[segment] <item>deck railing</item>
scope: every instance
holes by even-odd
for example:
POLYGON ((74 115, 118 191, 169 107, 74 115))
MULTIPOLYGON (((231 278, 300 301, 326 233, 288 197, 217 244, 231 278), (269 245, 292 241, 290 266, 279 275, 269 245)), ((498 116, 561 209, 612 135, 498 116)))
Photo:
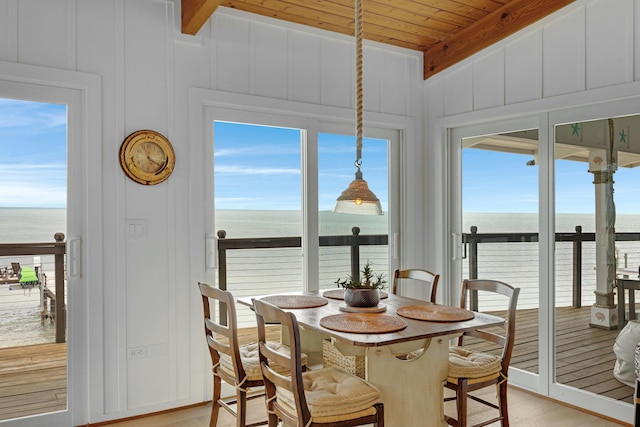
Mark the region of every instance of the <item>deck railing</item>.
MULTIPOLYGON (((512 243, 518 242, 538 243, 538 233, 477 233, 477 226, 472 226, 469 233, 463 233, 464 253, 462 257, 468 259, 468 277, 472 279, 478 278, 478 264, 479 252, 478 245, 483 244, 512 243)), ((596 236, 594 232, 582 233, 582 227, 577 225, 574 233, 566 232, 555 233, 555 242, 572 242, 572 307, 577 308, 582 307, 583 267, 583 242, 596 242, 596 236)), ((616 243, 640 241, 640 233, 630 232, 615 233, 616 243)), ((624 268, 628 267, 627 253, 617 259, 617 263, 624 263, 624 268)))
MULTIPOLYGON (((507 270, 518 269, 520 260, 511 261, 508 257, 514 257, 514 251, 509 244, 521 243, 525 245, 538 243, 539 233, 478 233, 477 226, 472 226, 469 233, 463 233, 464 252, 463 256, 467 261, 465 276, 471 278, 478 278, 479 267, 490 262, 496 265, 487 267, 492 277, 499 277, 507 270), (492 253, 492 246, 496 247, 503 243, 502 250, 506 252, 492 253)), ((590 285, 594 285, 590 270, 595 267, 592 251, 596 233, 582 233, 582 226, 575 226, 575 232, 563 232, 555 233, 555 243, 570 243, 571 247, 561 248, 566 259, 556 259, 563 264, 556 269, 558 275, 562 275, 562 281, 567 283, 565 300, 571 300, 572 307, 579 308, 583 305, 583 270, 588 271, 587 279, 590 285), (584 243, 592 243, 586 257, 584 243)), ((225 231, 221 230, 218 234, 218 253, 219 259, 218 284, 223 289, 227 289, 227 259, 228 251, 244 249, 300 248, 302 241, 301 237, 248 238, 228 239, 225 231)), ((361 246, 378 245, 388 245, 388 235, 360 235, 359 227, 353 227, 351 235, 327 236, 319 236, 319 246, 350 247, 350 272, 355 277, 359 276, 361 246)), ((532 301, 537 301, 537 285, 538 281, 537 260, 531 260, 529 255, 522 256, 530 271, 514 278, 513 281, 530 282, 532 301)), ((640 242, 640 233, 626 233, 616 233, 616 246, 622 242, 640 242)), ((618 256, 618 262, 627 267, 627 254, 618 256)), ((631 248, 633 259, 640 258, 640 248, 631 248)), ((537 257, 537 247, 529 246, 529 251, 537 257)))
MULTIPOLYGON (((0 257, 30 256, 33 255, 54 255, 54 263, 55 293, 52 293, 49 289, 45 289, 45 298, 51 299, 52 307, 54 311, 56 330, 56 343, 63 343, 66 339, 66 315, 65 292, 65 261, 66 245, 64 241, 65 237, 63 233, 56 233, 54 236, 55 242, 35 243, 20 243, 0 244, 0 257)), ((44 287, 44 282, 39 285, 44 287)))
MULTIPOLYGON (((220 289, 227 290, 227 251, 232 250, 244 249, 287 248, 296 248, 302 246, 302 237, 276 237, 254 238, 245 238, 227 239, 225 230, 220 230, 217 232, 218 240, 218 277, 220 289)), ((360 246, 373 245, 388 245, 388 235, 360 235, 360 231, 359 227, 352 227, 352 235, 319 236, 319 247, 340 246, 345 246, 350 248, 351 277, 359 277, 360 265, 360 246)))

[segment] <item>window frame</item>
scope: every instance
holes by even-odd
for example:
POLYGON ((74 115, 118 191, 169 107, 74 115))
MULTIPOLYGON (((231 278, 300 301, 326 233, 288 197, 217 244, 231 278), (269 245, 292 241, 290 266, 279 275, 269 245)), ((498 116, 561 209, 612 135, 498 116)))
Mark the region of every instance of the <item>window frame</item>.
MULTIPOLYGON (((318 290, 317 278, 319 274, 318 217, 318 176, 317 137, 319 132, 355 134, 353 110, 349 109, 323 106, 269 98, 234 94, 204 89, 190 88, 190 148, 190 179, 192 191, 191 203, 192 221, 191 242, 204 242, 204 252, 201 244, 192 243, 192 272, 201 272, 194 280, 204 279, 213 282, 216 265, 215 254, 216 241, 213 216, 215 211, 213 189, 213 144, 207 142, 213 140, 213 121, 226 121, 295 128, 301 129, 306 142, 302 144, 302 170, 303 254, 303 290, 318 290)), ((411 118, 375 113, 365 114, 365 137, 389 139, 389 270, 393 271, 400 264, 401 254, 400 226, 401 198, 400 178, 403 138, 411 127, 411 118)))

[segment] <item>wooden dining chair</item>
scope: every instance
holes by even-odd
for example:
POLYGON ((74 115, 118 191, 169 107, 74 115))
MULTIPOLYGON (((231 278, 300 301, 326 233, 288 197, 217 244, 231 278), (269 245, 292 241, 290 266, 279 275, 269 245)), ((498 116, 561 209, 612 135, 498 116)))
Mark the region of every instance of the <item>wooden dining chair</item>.
MULTIPOLYGON (((266 420, 246 425, 246 401, 264 395, 263 382, 259 359, 257 342, 240 346, 238 340, 235 301, 233 296, 230 292, 221 290, 208 284, 199 282, 198 284, 202 297, 204 316, 205 334, 213 366, 213 401, 210 422, 211 427, 216 427, 220 406, 236 417, 238 427, 251 427, 268 424, 266 420), (236 395, 229 398, 221 398, 221 392, 222 380, 236 388, 236 395), (216 303, 225 305, 227 315, 217 320, 212 315, 212 305, 216 303), (236 411, 231 407, 236 404, 236 411)), ((269 341, 267 345, 272 351, 288 354, 289 347, 276 342, 269 341)), ((288 374, 288 368, 279 367, 280 372, 288 374)), ((306 354, 302 363, 306 365, 306 354)))
POLYGON ((507 390, 508 370, 514 344, 515 334, 516 306, 520 289, 511 286, 503 282, 492 280, 463 280, 460 307, 466 308, 471 294, 478 291, 489 292, 505 296, 508 300, 507 312, 502 326, 489 330, 473 330, 466 332, 458 338, 458 345, 450 347, 449 356, 449 373, 444 387, 455 391, 455 397, 445 398, 445 401, 456 400, 456 407, 457 419, 445 414, 445 419, 449 425, 460 427, 467 427, 467 398, 481 403, 499 411, 499 416, 475 425, 484 426, 500 420, 502 427, 509 427, 507 400, 507 390), (498 405, 471 394, 470 392, 490 386, 498 386, 498 405), (486 341, 495 347, 494 352, 474 350, 473 346, 486 341))
POLYGON ((284 311, 265 301, 254 299, 253 302, 257 320, 260 361, 266 389, 266 399, 269 427, 276 427, 281 419, 284 425, 293 425, 307 427, 343 427, 371 424, 378 427, 384 427, 384 407, 380 400, 380 391, 361 378, 331 367, 311 370, 303 373, 301 366, 300 334, 296 317, 293 313, 284 311), (290 353, 285 355, 274 351, 266 345, 266 323, 274 321, 281 324, 289 337, 290 353), (283 366, 289 366, 292 375, 285 376, 273 369, 274 362, 283 366))
POLYGON ((437 287, 440 276, 427 270, 421 269, 407 269, 403 270, 395 269, 393 277, 392 290, 392 294, 397 295, 400 287, 400 283, 404 283, 408 284, 413 283, 417 286, 424 286, 430 302, 435 303, 436 301, 437 287))

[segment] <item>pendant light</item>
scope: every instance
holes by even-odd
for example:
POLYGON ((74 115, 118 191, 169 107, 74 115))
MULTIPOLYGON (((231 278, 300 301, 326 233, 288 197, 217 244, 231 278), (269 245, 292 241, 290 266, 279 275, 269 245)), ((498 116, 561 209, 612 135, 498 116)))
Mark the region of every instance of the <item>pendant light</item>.
POLYGON ((362 0, 354 0, 356 51, 356 156, 355 164, 356 168, 355 178, 337 199, 333 212, 370 215, 382 215, 383 211, 379 200, 369 188, 367 183, 363 178, 360 168, 362 163, 363 107, 363 88, 362 63, 363 59, 362 48, 362 0))

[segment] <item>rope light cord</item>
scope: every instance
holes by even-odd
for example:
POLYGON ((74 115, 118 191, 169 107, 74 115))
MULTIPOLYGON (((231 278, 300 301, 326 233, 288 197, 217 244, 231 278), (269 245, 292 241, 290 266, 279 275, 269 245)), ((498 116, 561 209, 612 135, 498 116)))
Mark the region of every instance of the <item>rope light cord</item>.
POLYGON ((362 29, 362 17, 363 13, 362 6, 362 0, 354 0, 355 25, 356 47, 356 145, 357 157, 355 163, 356 167, 359 169, 361 165, 363 130, 363 50, 362 46, 363 42, 362 29))
POLYGON ((363 9, 362 0, 354 0, 354 28, 356 43, 356 115, 356 159, 354 163, 356 167, 355 178, 337 199, 333 212, 343 213, 373 215, 383 215, 382 207, 379 200, 369 188, 367 183, 364 179, 360 169, 362 164, 363 132, 363 41, 363 9))

